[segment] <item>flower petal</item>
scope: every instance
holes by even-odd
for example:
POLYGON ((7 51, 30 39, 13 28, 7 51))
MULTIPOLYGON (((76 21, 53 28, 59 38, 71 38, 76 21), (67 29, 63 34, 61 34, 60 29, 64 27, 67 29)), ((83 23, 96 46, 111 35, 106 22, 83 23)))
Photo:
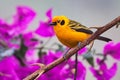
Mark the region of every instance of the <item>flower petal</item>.
POLYGON ((35 32, 39 35, 45 37, 51 37, 55 34, 54 33, 53 27, 50 26, 48 22, 46 22, 40 21, 40 26, 39 24, 38 30, 37 28, 35 32))
POLYGON ((104 75, 107 79, 109 79, 115 76, 115 75, 117 71, 117 63, 114 63, 110 69, 108 71, 107 69, 104 75))
POLYGON ((120 60, 120 42, 116 44, 112 43, 114 42, 109 42, 109 43, 105 45, 104 50, 103 49, 104 54, 110 55, 112 57, 117 60, 120 60))
POLYGON ((46 12, 46 16, 48 17, 51 22, 52 19, 52 8, 50 9, 46 12))

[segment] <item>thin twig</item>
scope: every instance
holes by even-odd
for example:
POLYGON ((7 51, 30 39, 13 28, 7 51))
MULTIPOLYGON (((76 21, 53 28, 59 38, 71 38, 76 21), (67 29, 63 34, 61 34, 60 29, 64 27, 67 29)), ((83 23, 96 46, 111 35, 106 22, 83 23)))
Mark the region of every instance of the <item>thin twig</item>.
POLYGON ((42 46, 43 47, 47 44, 49 43, 52 38, 51 36, 42 46))
POLYGON ((56 49, 55 48, 43 47, 36 47, 34 48, 28 48, 31 49, 42 49, 53 50, 55 51, 56 49))
POLYGON ((0 76, 11 77, 11 75, 9 74, 4 73, 0 72, 0 76))
POLYGON ((0 40, 0 45, 6 48, 8 48, 8 45, 2 40, 0 40))
MULTIPOLYGON (((98 37, 103 33, 114 26, 119 22, 120 22, 120 16, 114 19, 114 20, 103 26, 99 29, 93 34, 92 34, 90 38, 89 38, 85 41, 82 43, 81 44, 79 47, 77 46, 74 48, 68 51, 68 53, 66 55, 66 59, 68 59, 73 55, 79 50, 86 46, 87 45, 92 41, 96 39, 98 37)), ((66 60, 62 57, 59 58, 51 63, 45 66, 44 68, 44 72, 43 73, 47 72, 58 65, 65 61, 66 60)), ((38 74, 39 75, 41 73, 40 70, 40 69, 36 71, 30 75, 29 75, 23 80, 30 80, 34 78, 35 76, 36 78, 38 74), (36 73, 37 75, 35 75, 36 73)))

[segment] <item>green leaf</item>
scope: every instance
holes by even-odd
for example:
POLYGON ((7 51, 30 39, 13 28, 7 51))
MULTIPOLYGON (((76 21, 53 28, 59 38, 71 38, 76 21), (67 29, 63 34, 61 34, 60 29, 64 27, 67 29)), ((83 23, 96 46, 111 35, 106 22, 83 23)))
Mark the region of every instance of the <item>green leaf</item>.
POLYGON ((20 37, 21 39, 20 49, 15 51, 15 53, 14 54, 19 61, 22 66, 25 66, 25 54, 28 49, 29 48, 24 45, 24 39, 23 41, 22 37, 20 37))
POLYGON ((25 56, 25 54, 28 49, 29 48, 24 45, 24 41, 22 39, 21 44, 19 51, 19 55, 24 58, 25 56))
POLYGON ((86 59, 88 63, 92 66, 94 66, 94 59, 95 58, 91 57, 86 59))
POLYGON ((83 55, 83 58, 86 59, 87 62, 92 66, 94 66, 94 58, 92 54, 95 52, 93 51, 88 51, 87 53, 83 55))

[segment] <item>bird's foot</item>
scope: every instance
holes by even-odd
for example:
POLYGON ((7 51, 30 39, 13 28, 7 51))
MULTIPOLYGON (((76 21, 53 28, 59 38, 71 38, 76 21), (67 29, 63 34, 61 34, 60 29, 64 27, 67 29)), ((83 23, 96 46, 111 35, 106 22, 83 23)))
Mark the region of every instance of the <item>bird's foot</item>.
POLYGON ((68 52, 71 48, 70 48, 68 49, 67 49, 63 55, 63 57, 66 61, 67 60, 66 56, 68 52))

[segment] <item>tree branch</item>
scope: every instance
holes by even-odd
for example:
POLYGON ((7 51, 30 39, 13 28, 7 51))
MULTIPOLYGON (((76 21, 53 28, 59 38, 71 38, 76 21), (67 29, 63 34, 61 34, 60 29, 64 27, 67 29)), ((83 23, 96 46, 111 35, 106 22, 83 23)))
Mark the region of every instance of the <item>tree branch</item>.
MULTIPOLYGON (((91 37, 87 39, 87 40, 82 43, 81 44, 79 47, 77 45, 76 47, 71 49, 71 51, 70 49, 66 55, 67 60, 68 59, 73 55, 79 50, 86 46, 87 45, 92 41, 96 39, 98 36, 99 38, 99 34, 100 35, 106 31, 114 26, 120 22, 120 16, 118 16, 118 17, 114 19, 114 20, 103 26, 98 29, 95 33, 91 35, 91 37)), ((45 66, 44 68, 40 69, 39 69, 30 75, 29 75, 25 78, 23 79, 26 80, 36 80, 38 77, 39 76, 44 73, 50 70, 56 66, 60 64, 66 60, 62 57, 59 58, 51 63, 45 66)))
POLYGON ((2 40, 0 38, 0 45, 4 47, 4 48, 8 48, 7 44, 2 40))

